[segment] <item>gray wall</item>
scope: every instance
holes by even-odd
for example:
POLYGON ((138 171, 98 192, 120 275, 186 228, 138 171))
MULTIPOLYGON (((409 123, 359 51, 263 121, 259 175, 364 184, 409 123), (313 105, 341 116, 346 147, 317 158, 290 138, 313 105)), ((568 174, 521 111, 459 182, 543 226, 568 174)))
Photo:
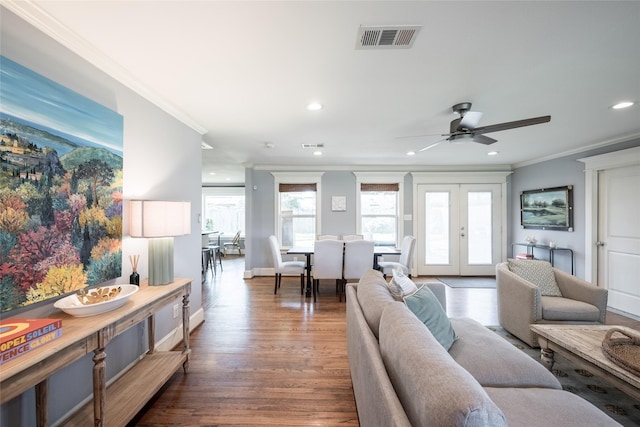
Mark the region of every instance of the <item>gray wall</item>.
MULTIPOLYGON (((574 251, 575 267, 575 275, 584 278, 585 214, 584 210, 585 196, 583 164, 575 159, 633 147, 640 145, 640 139, 620 143, 514 169, 513 173, 507 180, 507 257, 512 257, 511 242, 523 242, 526 236, 535 236, 538 242, 545 244, 552 239, 560 247, 570 248, 574 251), (520 229, 520 191, 556 187, 573 184, 574 218, 574 232, 520 229)), ((247 250, 246 270, 269 268, 273 266, 266 239, 270 234, 275 234, 274 179, 269 171, 257 171, 250 168, 246 171, 247 181, 251 180, 257 186, 255 191, 247 184, 247 206, 251 205, 251 214, 247 216, 247 238, 254 250, 247 250)), ((325 234, 344 234, 356 232, 356 176, 350 171, 327 171, 321 176, 322 193, 321 232, 325 234), (347 196, 347 212, 331 212, 331 196, 347 196)), ((413 209, 413 182, 411 174, 407 173, 404 184, 404 215, 412 214, 413 209)), ((571 271, 570 259, 567 253, 556 252, 555 262, 558 267, 566 271, 571 271)), ((404 221, 404 234, 414 234, 413 219, 404 221)), ((515 247, 517 252, 524 251, 523 247, 515 247)), ((544 252, 535 252, 540 256, 545 256, 544 252)))
MULTIPOLYGON (((201 210, 201 138, 199 134, 102 72, 7 10, 2 7, 0 15, 0 54, 121 114, 124 118, 124 200, 135 198, 174 200, 190 200, 192 204, 192 235, 175 238, 175 276, 192 278, 191 313, 201 309, 200 264, 200 226, 197 215, 201 210)), ((92 361, 89 355, 51 377, 49 397, 50 422, 54 423, 82 400, 90 397, 92 390, 92 361)), ((109 379, 146 351, 146 327, 139 325, 119 336, 107 348, 107 374, 109 379)), ((34 393, 33 389, 0 407, 0 426, 35 426, 35 412, 34 393)), ((132 239, 128 237, 128 207, 125 203, 123 215, 123 276, 117 283, 127 283, 131 268, 127 257, 132 254, 141 254, 139 270, 143 279, 147 277, 147 239, 132 239)), ((156 316, 156 338, 160 339, 178 326, 178 319, 173 319, 171 307, 167 307, 156 316)), ((38 313, 28 312, 19 313, 21 317, 42 315, 55 309, 50 305, 39 309, 38 313)))
MULTIPOLYGON (((530 235, 535 237, 539 243, 546 244, 551 240, 556 242, 558 246, 573 249, 576 267, 575 272, 576 276, 585 278, 585 185, 584 164, 576 159, 634 147, 640 146, 640 139, 631 141, 588 151, 528 166, 515 169, 511 177, 510 194, 508 205, 510 220, 508 242, 524 242, 525 237, 530 235), (573 184, 573 193, 574 211, 573 215, 574 225, 574 232, 543 230, 522 229, 520 225, 520 195, 522 191, 564 186, 573 184)), ((555 258, 556 265, 566 271, 570 271, 570 259, 562 253, 558 252, 555 258)), ((521 252, 525 249, 521 247, 515 250, 521 252)))

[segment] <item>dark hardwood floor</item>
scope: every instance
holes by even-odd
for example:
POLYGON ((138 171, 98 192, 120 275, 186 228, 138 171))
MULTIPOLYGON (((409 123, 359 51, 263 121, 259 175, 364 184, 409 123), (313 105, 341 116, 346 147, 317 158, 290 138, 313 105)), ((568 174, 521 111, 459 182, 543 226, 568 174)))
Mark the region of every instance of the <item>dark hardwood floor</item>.
MULTIPOLYGON (((322 282, 320 295, 317 303, 300 295, 299 279, 286 276, 277 295, 273 295, 273 277, 259 277, 248 280, 243 279, 244 261, 242 257, 227 256, 223 261, 224 271, 213 276, 210 271, 202 284, 205 322, 191 334, 192 353, 189 373, 184 376, 180 370, 131 425, 148 426, 359 426, 347 360, 345 334, 345 302, 338 302, 333 281, 322 282)), ((486 325, 498 325, 495 289, 447 288, 448 315, 453 317, 464 316, 473 318, 486 325)), ((640 322, 610 312, 606 323, 627 325, 640 330, 640 322)), ((427 278, 414 278, 417 283, 427 278)))

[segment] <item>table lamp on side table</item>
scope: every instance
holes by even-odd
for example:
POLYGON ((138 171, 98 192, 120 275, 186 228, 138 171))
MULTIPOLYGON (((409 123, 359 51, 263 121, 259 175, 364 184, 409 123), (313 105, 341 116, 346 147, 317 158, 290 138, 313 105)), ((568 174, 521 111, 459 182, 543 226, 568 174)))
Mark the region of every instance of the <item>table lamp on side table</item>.
POLYGON ((173 241, 175 236, 190 234, 190 202, 131 200, 130 205, 130 237, 138 237, 149 238, 148 247, 148 263, 149 269, 148 282, 150 286, 163 285, 173 282, 174 276, 174 258, 173 241))

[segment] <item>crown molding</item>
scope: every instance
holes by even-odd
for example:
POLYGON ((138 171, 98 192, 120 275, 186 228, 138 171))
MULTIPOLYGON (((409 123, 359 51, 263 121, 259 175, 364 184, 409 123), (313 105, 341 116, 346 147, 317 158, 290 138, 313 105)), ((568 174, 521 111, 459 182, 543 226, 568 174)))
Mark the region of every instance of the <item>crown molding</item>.
POLYGON ((208 130, 174 105, 159 95, 130 74, 127 70, 101 51, 30 0, 2 0, 2 7, 6 8, 45 34, 61 44, 117 81, 135 92, 201 135, 207 134, 208 130))
POLYGON ((592 144, 588 146, 562 152, 536 159, 514 164, 512 165, 513 169, 517 169, 523 167, 572 155, 583 153, 595 149, 629 141, 636 139, 640 139, 640 132, 633 134, 614 138, 592 144))

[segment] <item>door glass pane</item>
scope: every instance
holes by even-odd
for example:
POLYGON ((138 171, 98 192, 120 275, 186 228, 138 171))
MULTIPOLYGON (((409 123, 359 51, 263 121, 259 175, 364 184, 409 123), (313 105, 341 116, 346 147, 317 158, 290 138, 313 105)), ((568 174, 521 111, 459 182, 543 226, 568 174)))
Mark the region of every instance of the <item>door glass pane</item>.
POLYGON ((467 232, 468 240, 468 265, 483 265, 492 264, 492 192, 468 192, 468 228, 467 232))
POLYGON ((450 205, 449 200, 450 196, 448 192, 425 192, 425 264, 430 265, 446 265, 450 263, 450 250, 449 231, 450 205))

